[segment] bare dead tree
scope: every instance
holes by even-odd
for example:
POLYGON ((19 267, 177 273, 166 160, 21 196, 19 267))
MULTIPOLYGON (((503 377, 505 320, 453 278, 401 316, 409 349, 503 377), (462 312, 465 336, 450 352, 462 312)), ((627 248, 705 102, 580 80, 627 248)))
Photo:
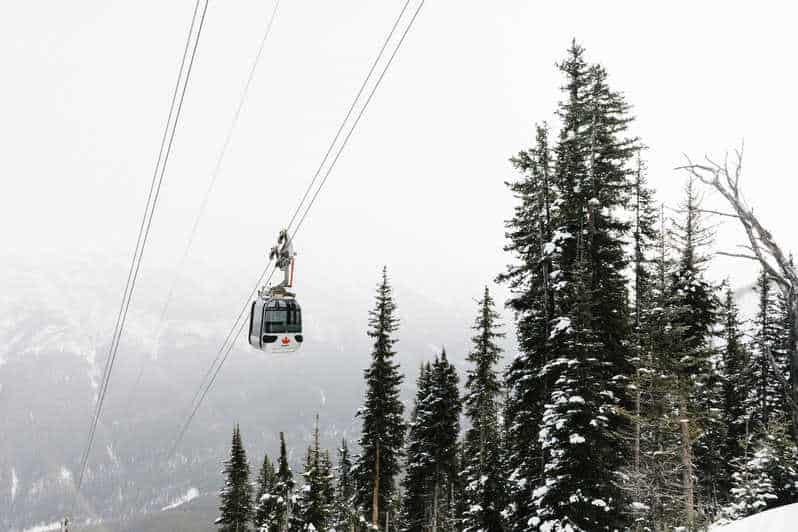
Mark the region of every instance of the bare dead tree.
MULTIPOLYGON (((687 164, 677 168, 685 171, 705 184, 712 187, 727 201, 733 212, 723 215, 733 217, 739 221, 747 237, 746 253, 718 253, 723 255, 757 261, 767 274, 777 285, 790 305, 793 338, 798 338, 798 273, 789 257, 766 228, 743 196, 740 183, 742 173, 743 145, 734 151, 732 160, 727 152, 722 163, 717 162, 707 157, 700 163, 695 163, 686 156, 687 164)), ((777 367, 772 355, 768 353, 769 361, 785 392, 792 414, 792 430, 794 439, 798 442, 798 346, 793 346, 790 362, 791 384, 786 380, 777 367)))

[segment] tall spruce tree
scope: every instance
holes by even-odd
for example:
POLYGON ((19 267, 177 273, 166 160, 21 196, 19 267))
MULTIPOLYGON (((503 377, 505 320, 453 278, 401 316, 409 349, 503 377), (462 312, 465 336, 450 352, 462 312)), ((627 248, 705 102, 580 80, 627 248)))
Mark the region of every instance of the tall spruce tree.
POLYGON ((333 525, 334 529, 343 532, 353 532, 358 522, 357 514, 355 510, 353 501, 354 493, 354 482, 352 474, 352 463, 347 442, 344 438, 338 451, 337 480, 335 494, 335 500, 333 514, 333 525))
POLYGON ((455 368, 448 360, 445 351, 430 364, 422 365, 408 441, 406 475, 403 483, 404 491, 401 508, 400 523, 402 530, 450 530, 455 526, 456 502, 453 497, 458 477, 458 437, 460 430, 459 417, 461 409, 458 385, 459 380, 455 368))
POLYGON ((384 268, 381 281, 377 289, 375 310, 370 311, 368 336, 374 340, 371 365, 364 373, 366 388, 364 404, 358 414, 363 421, 360 442, 361 453, 357 458, 354 474, 356 485, 355 499, 366 520, 376 526, 385 522, 385 511, 395 492, 395 479, 401 468, 400 460, 405 437, 404 408, 399 396, 399 390, 403 377, 394 358, 395 333, 398 327, 398 320, 395 316, 396 308, 386 268, 384 268))
POLYGON ((316 416, 313 444, 308 447, 303 475, 304 483, 293 513, 294 529, 309 531, 313 530, 322 531, 328 530, 331 523, 334 494, 333 479, 329 458, 325 450, 321 449, 318 416, 316 416))
POLYGON ((630 409, 627 387, 632 370, 628 348, 630 332, 627 299, 627 280, 622 273, 628 263, 623 242, 631 227, 620 214, 629 199, 630 161, 636 151, 635 141, 625 135, 630 119, 624 98, 609 88, 603 67, 586 65, 583 49, 574 43, 561 67, 567 79, 565 100, 561 105, 562 128, 557 149, 557 179, 561 193, 559 234, 565 235, 553 259, 555 271, 555 314, 550 335, 551 362, 544 366, 543 378, 553 383, 543 413, 540 435, 545 464, 542 481, 532 494, 537 514, 530 522, 534 526, 554 530, 614 530, 627 526, 627 502, 617 480, 628 457, 621 433, 629 431, 628 418, 621 414, 621 408, 630 409))
POLYGON ((712 230, 704 225, 701 207, 701 199, 691 178, 685 186, 685 197, 681 205, 682 219, 675 224, 674 239, 679 261, 672 275, 672 305, 678 312, 677 322, 682 331, 679 350, 675 351, 671 366, 676 374, 679 399, 679 412, 684 453, 683 486, 685 493, 686 525, 691 528, 698 526, 701 518, 710 518, 717 512, 726 470, 722 460, 720 443, 725 440, 724 427, 719 415, 722 402, 722 384, 713 355, 711 340, 716 319, 717 305, 714 289, 705 276, 708 259, 704 252, 713 239, 712 230), (693 483, 694 474, 698 480, 697 491, 693 483))
POLYGON ((276 481, 276 473, 274 467, 266 453, 256 482, 257 489, 254 504, 254 522, 256 530, 264 529, 268 531, 269 527, 269 517, 272 505, 272 496, 276 481))
POLYGON ((249 479, 250 471, 242 441, 239 426, 236 425, 233 432, 230 456, 224 463, 223 472, 226 478, 224 487, 219 492, 221 500, 220 515, 214 523, 218 525, 221 532, 246 532, 250 530, 250 522, 252 518, 252 489, 249 479))
MULTIPOLYGON (((793 374, 791 361, 796 358, 796 345, 798 345, 798 340, 795 335, 796 328, 793 322, 794 320, 789 299, 780 292, 777 298, 778 320, 778 346, 775 354, 776 358, 786 365, 785 373, 789 389, 792 389, 793 383, 798 376, 793 374)), ((792 427, 793 421, 792 416, 788 416, 787 427, 790 432, 796 434, 792 427)), ((793 259, 790 255, 790 264, 793 264, 793 259)), ((783 390, 782 395, 787 395, 783 390)))
MULTIPOLYGON (((725 440, 723 444, 722 457, 727 466, 738 463, 744 455, 750 430, 750 416, 747 407, 751 384, 747 370, 749 363, 749 354, 744 339, 744 329, 739 314, 739 310, 734 300, 734 294, 731 288, 727 288, 721 309, 723 328, 721 332, 724 342, 722 350, 723 394, 722 421, 726 428, 725 440)), ((730 476, 724 490, 730 490, 730 476)))
POLYGON ((404 532, 421 532, 429 529, 432 521, 431 479, 434 468, 432 457, 431 419, 432 415, 429 403, 432 399, 433 375, 431 364, 428 362, 421 365, 416 384, 416 392, 409 427, 407 448, 405 453, 406 461, 405 474, 402 485, 402 499, 399 520, 399 528, 404 532))
POLYGON ((683 468, 680 436, 675 427, 679 427, 677 383, 675 364, 679 357, 683 328, 678 324, 679 309, 672 304, 671 274, 675 266, 669 252, 664 212, 660 208, 659 227, 656 235, 648 288, 640 297, 640 328, 635 331, 636 342, 641 350, 636 361, 636 383, 639 387, 641 408, 635 418, 639 429, 639 454, 635 459, 629 486, 633 497, 632 510, 634 530, 641 531, 655 530, 660 531, 671 530, 684 524, 683 497, 679 476, 683 468))
POLYGON ((273 492, 270 498, 270 509, 267 526, 268 532, 285 532, 291 523, 291 517, 293 509, 294 493, 294 484, 293 473, 289 465, 284 433, 280 431, 280 455, 278 461, 278 467, 273 492))
POLYGON ((512 254, 517 261, 496 279, 508 285, 512 294, 506 305, 514 312, 519 351, 506 370, 505 379, 508 397, 504 404, 505 438, 505 461, 508 472, 508 486, 507 527, 514 530, 527 530, 531 519, 537 514, 531 493, 542 478, 543 466, 542 452, 538 437, 542 412, 552 383, 550 377, 541 378, 540 373, 549 360, 549 340, 551 324, 554 314, 554 284, 551 277, 559 275, 553 268, 552 257, 561 251, 561 244, 566 235, 555 232, 559 211, 559 194, 553 178, 548 127, 544 124, 537 127, 535 148, 521 152, 510 161, 521 175, 520 180, 507 184, 518 202, 511 219, 506 222, 508 243, 504 249, 512 254))
POLYGON ((788 376, 788 364, 785 351, 782 347, 782 340, 785 336, 782 329, 781 312, 769 278, 766 272, 762 271, 757 279, 758 309, 755 320, 755 348, 749 364, 748 381, 753 384, 749 389, 749 409, 754 429, 764 430, 772 421, 781 422, 787 416, 786 401, 782 385, 772 366, 771 358, 775 363, 782 377, 788 376))
POLYGON ((630 384, 630 391, 634 401, 634 430, 632 442, 633 461, 627 469, 625 486, 632 496, 635 518, 644 524, 647 520, 646 512, 640 510, 650 510, 650 506, 642 502, 649 492, 648 480, 643 464, 644 444, 647 438, 648 410, 652 404, 649 396, 653 372, 652 341, 652 322, 656 301, 653 289, 655 284, 653 262, 655 257, 657 237, 657 209, 654 203, 654 194, 647 182, 645 165, 638 149, 636 167, 631 186, 631 207, 633 216, 632 237, 632 295, 631 301, 632 339, 630 346, 630 361, 635 369, 630 384))
POLYGON ((431 413, 431 457, 433 462, 432 491, 432 531, 449 530, 454 526, 455 504, 453 495, 459 472, 458 467, 458 439, 460 432, 460 415, 462 407, 459 391, 459 377, 455 368, 448 359, 444 348, 439 358, 435 359, 432 367, 433 377, 433 385, 429 409, 431 413))
POLYGON ((505 507, 506 482, 501 455, 502 444, 499 431, 498 402, 501 386, 495 370, 501 356, 501 349, 496 342, 505 335, 499 331, 499 315, 495 310, 494 302, 486 286, 479 307, 479 311, 473 328, 475 335, 472 339, 472 349, 467 359, 472 365, 467 374, 465 402, 465 412, 471 425, 465 436, 463 463, 464 512, 462 527, 465 532, 483 531, 488 532, 500 532, 504 530, 504 518, 502 514, 505 507))

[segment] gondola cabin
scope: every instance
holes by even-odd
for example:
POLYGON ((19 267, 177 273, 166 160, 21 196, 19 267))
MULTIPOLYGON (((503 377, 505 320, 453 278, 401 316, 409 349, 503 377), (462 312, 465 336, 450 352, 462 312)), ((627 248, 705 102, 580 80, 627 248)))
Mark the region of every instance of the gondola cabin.
POLYGON ((301 309, 297 301, 292 297, 259 297, 252 303, 250 319, 249 338, 250 345, 265 352, 277 354, 282 353, 294 353, 300 348, 303 342, 301 309))

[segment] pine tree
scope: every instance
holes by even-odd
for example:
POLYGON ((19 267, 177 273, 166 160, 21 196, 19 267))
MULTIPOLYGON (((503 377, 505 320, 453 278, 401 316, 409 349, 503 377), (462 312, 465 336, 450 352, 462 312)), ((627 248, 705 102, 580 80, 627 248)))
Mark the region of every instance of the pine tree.
POLYGON ((272 464, 267 454, 266 454, 256 482, 257 489, 256 493, 255 504, 254 523, 256 529, 264 528, 268 531, 269 517, 271 510, 271 502, 272 496, 276 482, 276 473, 272 464))
POLYGON ((223 472, 226 478, 225 485, 220 491, 221 504, 220 509, 220 516, 216 519, 215 524, 219 525, 219 530, 225 532, 245 532, 250 530, 249 525, 252 515, 252 488, 249 481, 249 467, 242 441, 239 427, 237 424, 233 432, 231 449, 229 458, 224 464, 223 472))
MULTIPOLYGON (((791 361, 796 358, 796 345, 798 345, 795 334, 796 328, 793 322, 794 320, 789 300, 780 291, 777 300, 777 338, 777 346, 773 354, 777 361, 781 361, 785 368, 784 373, 786 375, 789 388, 792 389, 794 381, 798 376, 792 374, 791 365, 791 361)), ((792 425, 793 419, 791 414, 786 421, 788 430, 794 433, 792 425)), ((792 256, 790 256, 790 264, 793 262, 792 256)), ((781 395, 786 395, 783 390, 781 395)))
MULTIPOLYGON (((749 363, 749 354, 743 338, 743 328, 732 290, 727 288, 721 312, 724 324, 721 332, 724 342, 722 353, 723 393, 722 421, 726 429, 726 437, 723 446, 722 457, 726 464, 736 463, 743 457, 750 425, 750 417, 747 411, 747 405, 750 387, 750 381, 746 370, 749 363)), ((731 488, 727 485, 722 488, 724 492, 731 488)))
POLYGON ((432 457, 431 428, 432 413, 429 404, 432 400, 433 374, 431 364, 428 362, 421 365, 417 381, 416 394, 409 429, 407 449, 405 453, 406 463, 401 506, 399 521, 400 530, 404 532, 421 532, 427 530, 432 520, 431 479, 434 468, 432 457))
POLYGON ((347 443, 344 438, 338 451, 337 482, 333 515, 333 527, 337 530, 343 532, 353 532, 358 522, 357 515, 353 506, 354 488, 354 481, 352 475, 352 464, 347 443))
POLYGON ((479 304, 479 313, 473 328, 476 332, 472 340, 473 346, 468 358, 473 367, 469 370, 466 383, 465 412, 472 426, 465 435, 463 472, 464 502, 463 530, 467 532, 476 531, 499 532, 504 530, 503 510, 505 506, 506 482, 502 464, 497 401, 500 391, 500 385, 496 372, 496 366, 500 360, 501 350, 496 342, 505 335, 497 331, 499 316, 495 310, 493 300, 487 287, 479 304))
POLYGON ((753 436, 752 452, 734 462, 735 470, 733 477, 733 487, 731 491, 731 501, 722 511, 723 521, 736 520, 769 509, 798 502, 798 448, 792 438, 786 422, 774 422, 765 427, 759 429, 759 433, 753 436))
POLYGON ((515 313, 516 335, 520 352, 511 362, 504 377, 509 398, 504 403, 506 462, 508 473, 508 527, 514 530, 527 530, 529 522, 536 512, 532 497, 532 491, 540 480, 543 469, 543 458, 538 436, 542 411, 552 383, 550 378, 540 378, 540 373, 549 360, 549 340, 556 284, 561 282, 553 268, 552 258, 562 251, 561 245, 567 234, 555 233, 559 212, 559 196, 552 174, 547 125, 537 126, 536 144, 533 149, 520 153, 512 159, 513 166, 522 174, 521 180, 507 184, 520 204, 515 208, 513 218, 506 223, 508 244, 504 248, 518 260, 496 279, 508 285, 513 294, 506 305, 515 313))
POLYGON ((704 276, 708 259, 702 251, 713 239, 712 231, 704 226, 699 197, 693 181, 689 180, 685 188, 685 199, 682 204, 683 220, 676 224, 675 239, 679 258, 671 283, 672 294, 671 303, 678 311, 677 322, 683 331, 680 340, 681 349, 673 353, 676 357, 671 364, 677 379, 677 388, 679 396, 679 412, 684 450, 683 486, 685 491, 686 524, 690 527, 697 526, 698 518, 692 475, 698 476, 698 487, 703 499, 701 506, 710 517, 717 512, 725 472, 720 443, 725 440, 724 427, 719 415, 722 402, 722 384, 711 346, 712 330, 716 320, 717 303, 713 288, 704 276))
POLYGON ((285 442, 284 433, 280 432, 280 456, 278 462, 278 468, 272 496, 269 499, 270 510, 266 529, 270 532, 284 532, 288 530, 293 509, 294 495, 294 486, 293 473, 289 465, 286 446, 285 442))
POLYGON ((675 428, 679 427, 679 399, 676 372, 684 329, 677 321, 681 310, 671 303, 671 283, 674 264, 669 253, 664 213, 661 208, 659 228, 656 234, 648 287, 640 299, 641 314, 640 329, 634 332, 642 353, 636 364, 636 383, 639 387, 641 408, 635 418, 640 430, 639 462, 635 463, 629 486, 633 496, 632 509, 635 530, 670 530, 685 524, 683 496, 679 476, 683 468, 681 439, 675 428))
POLYGON ((768 446, 763 446, 756 450, 751 458, 744 461, 741 469, 733 474, 734 486, 731 490, 733 502, 724 509, 722 513, 725 518, 732 521, 749 516, 764 510, 777 498, 772 480, 768 472, 775 458, 772 449, 768 446))
POLYGON ((304 472, 303 471, 304 484, 293 513, 294 529, 306 531, 314 530, 323 531, 328 529, 330 524, 334 494, 331 466, 328 455, 320 446, 320 438, 317 415, 313 445, 308 447, 304 472))
POLYGON ((758 310, 755 321, 755 349, 751 358, 748 374, 748 381, 753 384, 750 388, 748 406, 751 416, 751 421, 761 430, 773 420, 780 422, 787 416, 786 400, 781 383, 774 371, 771 362, 771 356, 783 377, 789 374, 785 351, 782 347, 782 340, 785 336, 782 326, 782 314, 778 306, 778 301, 773 292, 771 283, 766 272, 762 271, 757 280, 757 287, 759 298, 758 310))
POLYGON ((459 377, 455 368, 449 361, 444 348, 440 358, 436 358, 432 366, 432 386, 431 400, 428 407, 431 414, 431 457, 433 462, 432 477, 432 531, 446 530, 454 519, 455 502, 452 497, 454 487, 459 473, 457 457, 460 428, 460 415, 462 408, 459 392, 459 377))
POLYGON ((654 204, 653 190, 648 187, 644 163, 638 149, 636 170, 633 177, 631 189, 631 206, 633 215, 632 238, 632 281, 633 295, 631 299, 632 341, 630 348, 630 361, 634 368, 633 378, 630 384, 630 393, 634 398, 634 409, 633 414, 634 430, 632 443, 633 461, 626 474, 626 488, 632 497, 635 519, 642 523, 648 522, 647 514, 651 507, 643 502, 650 491, 643 456, 648 449, 643 449, 646 439, 650 440, 650 421, 648 416, 651 405, 650 399, 653 374, 652 339, 654 311, 656 307, 656 298, 653 290, 655 283, 653 264, 658 234, 656 229, 657 221, 657 210, 654 204))
POLYGON ((531 494, 538 514, 530 520, 531 525, 550 530, 612 530, 626 527, 627 517, 625 496, 617 481, 628 456, 620 434, 631 429, 620 409, 630 409, 627 387, 632 370, 627 347, 630 334, 627 283, 623 273, 627 263, 623 242, 631 227, 618 214, 628 202, 630 161, 636 150, 635 141, 624 136, 630 119, 624 97, 608 88, 606 71, 598 66, 588 67, 583 58, 583 49, 574 43, 561 67, 566 76, 566 101, 560 106, 563 124, 557 149, 557 179, 561 193, 559 233, 566 235, 554 260, 557 283, 555 290, 556 311, 550 335, 551 362, 544 367, 543 378, 553 383, 544 410, 540 436, 545 462, 542 482, 531 494))
POLYGON ((365 371, 366 391, 364 404, 358 415, 362 418, 362 429, 360 441, 361 454, 357 458, 354 474, 356 483, 355 500, 363 515, 375 527, 385 522, 385 510, 395 491, 394 481, 400 470, 400 462, 405 435, 405 423, 403 419, 403 405, 399 396, 399 388, 403 378, 399 370, 399 365, 393 361, 395 354, 393 349, 396 340, 393 336, 398 327, 398 320, 395 316, 396 308, 386 269, 384 267, 381 282, 377 289, 375 310, 370 311, 368 335, 374 340, 371 366, 365 371))
POLYGON ((458 436, 460 431, 459 416, 461 409, 458 385, 459 380, 455 369, 448 360, 445 351, 430 364, 423 365, 417 382, 418 386, 408 441, 406 475, 403 483, 404 491, 401 507, 400 524, 402 530, 447 530, 454 525, 456 505, 453 495, 458 475, 458 436))

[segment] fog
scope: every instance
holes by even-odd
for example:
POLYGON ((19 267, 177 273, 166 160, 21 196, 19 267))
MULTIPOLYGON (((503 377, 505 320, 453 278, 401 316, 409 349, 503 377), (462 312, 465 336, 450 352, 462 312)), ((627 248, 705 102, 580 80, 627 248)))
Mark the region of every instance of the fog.
MULTIPOLYGON (((515 177, 507 157, 531 144, 535 121, 552 120, 561 79, 555 67, 573 36, 587 48, 588 59, 606 65, 612 85, 626 94, 637 117, 634 130, 648 146, 649 178, 666 204, 676 205, 685 176, 674 170, 684 154, 720 156, 746 139, 744 180, 747 196, 786 247, 796 248, 792 228, 792 125, 796 123, 793 14, 785 3, 675 2, 656 6, 637 2, 584 3, 575 17, 576 4, 508 1, 486 3, 429 0, 296 241, 298 286, 311 275, 317 284, 339 278, 371 288, 381 265, 388 264, 394 278, 434 298, 466 309, 509 259, 502 251, 504 223, 514 203, 503 182, 515 177)), ((15 4, 14 13, 0 20, 0 62, 4 68, 0 107, 3 154, 0 229, 3 260, 29 262, 33 268, 58 269, 65 258, 81 258, 90 270, 95 261, 126 263, 133 248, 193 2, 87 0, 75 3, 33 1, 15 4)), ((257 276, 279 227, 287 221, 402 3, 393 2, 283 0, 183 275, 206 284, 229 287, 231 313, 257 276)), ((180 257, 273 4, 240 0, 211 3, 143 269, 171 273, 180 257)), ((712 272, 740 284, 751 278, 754 266, 718 257, 712 272)), ((732 248, 742 236, 728 221, 719 233, 719 249, 732 248)), ((107 283, 121 288, 123 271, 107 283)))

